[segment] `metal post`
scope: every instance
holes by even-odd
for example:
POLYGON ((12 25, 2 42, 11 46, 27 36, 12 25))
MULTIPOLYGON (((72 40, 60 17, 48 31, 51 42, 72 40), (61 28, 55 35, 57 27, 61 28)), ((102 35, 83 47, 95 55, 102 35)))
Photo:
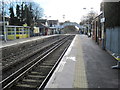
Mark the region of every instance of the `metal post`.
POLYGON ((24 29, 25 29, 23 26, 22 31, 22 38, 24 38, 24 31, 25 33, 24 29))
POLYGON ((27 34, 28 34, 27 38, 31 37, 29 36, 30 32, 29 33, 29 28, 25 29, 27 30, 27 34))
POLYGON ((2 1, 2 4, 3 8, 2 6, 3 12, 2 10, 3 16, 3 23, 4 35, 4 40, 6 43, 7 40, 6 35, 6 31, 5 20, 5 16, 4 12, 5 14, 4 9, 4 1, 2 1))
POLYGON ((14 29, 14 39, 16 39, 16 26, 14 29))

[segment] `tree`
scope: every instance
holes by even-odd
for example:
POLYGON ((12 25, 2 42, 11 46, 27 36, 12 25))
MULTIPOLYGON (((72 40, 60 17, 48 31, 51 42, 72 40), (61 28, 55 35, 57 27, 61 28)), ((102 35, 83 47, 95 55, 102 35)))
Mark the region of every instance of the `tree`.
POLYGON ((21 25, 20 20, 20 7, 17 3, 16 8, 16 17, 17 15, 16 20, 16 25, 21 25))
POLYGON ((89 14, 88 12, 86 16, 85 14, 82 18, 82 21, 79 23, 82 25, 89 23, 91 23, 93 19, 97 16, 97 13, 94 11, 90 11, 89 14))
POLYGON ((29 26, 33 25, 34 27, 34 22, 35 22, 40 19, 43 15, 43 10, 40 6, 40 5, 34 2, 24 2, 16 3, 18 2, 14 3, 10 2, 12 3, 8 6, 10 6, 9 10, 10 16, 10 24, 15 25, 21 25, 25 24, 25 23, 29 26), (13 11, 13 7, 17 8, 15 9, 17 10, 14 9, 13 11), (16 13, 17 14, 14 14, 14 10, 16 13), (13 4, 15 5, 12 5, 13 4))
POLYGON ((20 17, 20 7, 17 3, 16 9, 16 13, 18 20, 20 17))
POLYGON ((2 14, 2 10, 4 10, 2 8, 4 7, 2 3, 2 1, 0 1, 0 14, 2 14))
POLYGON ((10 24, 13 25, 14 25, 14 19, 15 17, 12 5, 9 9, 10 11, 10 24))
POLYGON ((81 20, 80 25, 84 25, 85 28, 86 26, 86 35, 87 33, 90 37, 91 35, 91 23, 93 19, 97 16, 97 13, 93 11, 91 11, 85 16, 83 16, 82 21, 81 20))
POLYGON ((40 19, 43 15, 43 10, 40 6, 39 4, 32 2, 30 2, 30 4, 32 8, 33 16, 35 20, 35 21, 40 19))
POLYGON ((13 7, 10 7, 9 11, 10 9, 10 18, 14 19, 12 18, 14 18, 14 14, 13 7))
POLYGON ((24 3, 23 1, 21 5, 20 16, 20 21, 21 25, 24 24, 24 15, 25 17, 24 8, 24 3))
POLYGON ((32 13, 30 9, 30 6, 26 5, 25 5, 24 9, 25 7, 24 13, 25 11, 25 24, 26 22, 28 26, 31 26, 31 24, 33 20, 32 13))

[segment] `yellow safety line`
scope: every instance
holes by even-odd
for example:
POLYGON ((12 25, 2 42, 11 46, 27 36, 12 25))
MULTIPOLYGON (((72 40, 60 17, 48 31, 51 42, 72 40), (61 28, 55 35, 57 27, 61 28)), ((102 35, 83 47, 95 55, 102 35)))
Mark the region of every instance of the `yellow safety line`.
POLYGON ((76 37, 76 40, 74 44, 79 47, 77 48, 76 49, 77 54, 76 58, 75 71, 74 85, 73 87, 76 88, 88 88, 88 85, 86 75, 85 67, 83 57, 82 48, 80 42, 81 44, 80 40, 80 36, 78 34, 76 37))
POLYGON ((116 60, 120 61, 120 58, 118 58, 114 56, 113 56, 116 60))

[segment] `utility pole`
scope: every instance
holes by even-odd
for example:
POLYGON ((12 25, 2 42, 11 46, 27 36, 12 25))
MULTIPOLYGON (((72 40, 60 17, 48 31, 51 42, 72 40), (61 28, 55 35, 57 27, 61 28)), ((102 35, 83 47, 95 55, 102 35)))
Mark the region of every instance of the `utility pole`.
POLYGON ((5 18, 4 5, 4 0, 2 0, 2 13, 3 23, 4 35, 4 41, 6 42, 7 41, 6 34, 6 29, 5 22, 5 18))

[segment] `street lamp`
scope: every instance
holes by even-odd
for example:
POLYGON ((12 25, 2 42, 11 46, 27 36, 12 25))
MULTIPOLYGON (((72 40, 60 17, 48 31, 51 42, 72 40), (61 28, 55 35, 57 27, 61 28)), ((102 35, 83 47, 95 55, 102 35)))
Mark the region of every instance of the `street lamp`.
POLYGON ((49 20, 48 19, 52 17, 50 16, 48 16, 44 14, 45 15, 45 19, 49 20))
POLYGON ((63 22, 65 22, 65 14, 63 14, 63 22))

